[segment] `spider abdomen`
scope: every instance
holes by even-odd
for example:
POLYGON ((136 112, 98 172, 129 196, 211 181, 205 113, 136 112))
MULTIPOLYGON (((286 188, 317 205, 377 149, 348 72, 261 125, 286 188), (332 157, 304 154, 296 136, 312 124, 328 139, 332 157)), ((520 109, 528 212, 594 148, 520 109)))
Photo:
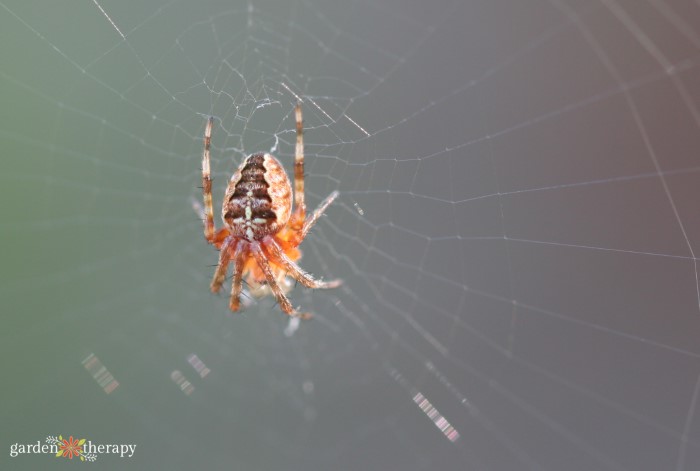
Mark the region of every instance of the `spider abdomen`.
POLYGON ((247 157, 232 176, 228 186, 222 207, 222 217, 234 235, 250 241, 259 240, 269 235, 276 233, 287 224, 291 214, 292 194, 290 182, 280 162, 273 155, 257 153, 247 157))

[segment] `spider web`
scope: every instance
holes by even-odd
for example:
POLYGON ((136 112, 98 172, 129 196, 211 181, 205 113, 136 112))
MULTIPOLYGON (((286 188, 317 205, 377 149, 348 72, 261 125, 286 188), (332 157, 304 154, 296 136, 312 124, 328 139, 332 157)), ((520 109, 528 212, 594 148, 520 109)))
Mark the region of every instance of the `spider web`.
MULTIPOLYGON (((41 4, 0 0, 2 47, 0 134, 5 144, 1 176, 5 195, 0 225, 7 248, 2 269, 4 387, 2 444, 29 443, 59 434, 86 437, 97 443, 137 443, 134 458, 99 456, 102 466, 115 468, 300 469, 641 470, 691 470, 700 467, 700 422, 696 405, 700 389, 700 295, 697 260, 700 132, 700 5, 697 1, 625 0, 485 0, 466 2, 322 1, 66 1, 41 4), (207 292, 217 253, 205 243, 197 214, 203 127, 208 116, 217 118, 211 146, 216 215, 227 179, 245 154, 272 151, 291 170, 294 148, 293 106, 299 98, 304 101, 307 203, 312 208, 335 189, 341 194, 303 244, 302 266, 319 277, 344 279, 341 289, 314 292, 298 286, 290 294, 293 304, 315 313, 315 320, 296 324, 283 316, 270 297, 251 303, 242 315, 227 312, 228 298, 207 292)), ((2 459, 15 468, 34 469, 52 456, 7 455, 2 459)))

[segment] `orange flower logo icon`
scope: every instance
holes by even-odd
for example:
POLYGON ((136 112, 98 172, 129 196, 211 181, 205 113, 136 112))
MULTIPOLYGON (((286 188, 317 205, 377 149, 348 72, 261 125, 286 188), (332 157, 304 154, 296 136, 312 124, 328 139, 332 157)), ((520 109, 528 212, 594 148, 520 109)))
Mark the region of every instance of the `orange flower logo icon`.
POLYGON ((63 456, 71 459, 75 456, 79 456, 82 455, 82 446, 85 442, 85 439, 78 440, 73 438, 71 435, 68 440, 62 439, 62 437, 58 438, 62 440, 62 445, 59 446, 59 452, 55 455, 58 457, 63 456))
POLYGON ((57 447, 58 451, 55 456, 58 457, 65 457, 71 459, 74 457, 79 457, 81 461, 95 461, 97 457, 94 453, 88 453, 82 448, 87 439, 75 439, 72 435, 66 440, 60 434, 58 437, 54 436, 47 436, 46 441, 49 445, 53 445, 57 447))

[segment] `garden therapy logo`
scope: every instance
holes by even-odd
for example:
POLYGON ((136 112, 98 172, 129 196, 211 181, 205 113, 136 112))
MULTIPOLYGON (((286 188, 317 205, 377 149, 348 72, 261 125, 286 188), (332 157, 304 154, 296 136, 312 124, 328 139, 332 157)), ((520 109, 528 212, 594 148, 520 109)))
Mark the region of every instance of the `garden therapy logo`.
POLYGON ((39 439, 33 443, 15 443, 10 446, 10 457, 16 457, 21 454, 52 454, 59 459, 64 458, 71 459, 76 458, 83 462, 93 462, 97 459, 98 455, 105 454, 110 454, 117 455, 121 458, 125 457, 130 458, 134 455, 136 444, 98 444, 84 438, 77 439, 71 436, 66 439, 60 434, 58 437, 54 436, 48 436, 43 444, 39 439))
POLYGON ((55 436, 48 436, 46 440, 48 444, 57 446, 58 450, 55 455, 57 457, 64 457, 72 460, 74 456, 79 457, 81 461, 95 461, 97 457, 95 453, 85 453, 83 448, 86 441, 85 437, 79 440, 75 439, 71 435, 67 441, 60 434, 57 439, 55 436))

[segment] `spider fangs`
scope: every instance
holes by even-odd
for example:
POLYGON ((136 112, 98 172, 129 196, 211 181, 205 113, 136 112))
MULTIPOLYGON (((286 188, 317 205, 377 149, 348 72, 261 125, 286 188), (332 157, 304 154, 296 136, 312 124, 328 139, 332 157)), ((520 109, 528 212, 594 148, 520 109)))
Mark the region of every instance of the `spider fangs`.
POLYGON ((342 280, 324 281, 315 279, 295 263, 302 256, 298 247, 326 209, 338 195, 338 191, 331 193, 307 219, 304 189, 303 127, 301 105, 295 107, 296 131, 296 146, 294 172, 294 211, 292 211, 292 190, 289 179, 279 161, 269 153, 258 153, 248 156, 241 164, 230 179, 222 205, 222 219, 226 226, 216 232, 213 216, 210 169, 210 149, 213 117, 208 120, 205 130, 202 166, 202 183, 205 215, 204 230, 206 240, 219 249, 219 260, 210 287, 213 293, 219 292, 224 282, 229 264, 233 263, 233 277, 230 301, 230 310, 239 311, 243 278, 249 284, 254 295, 265 295, 267 286, 277 299, 283 312, 291 316, 309 318, 312 314, 299 312, 294 309, 286 295, 289 288, 283 288, 286 276, 290 276, 307 288, 328 289, 338 287, 342 280))

